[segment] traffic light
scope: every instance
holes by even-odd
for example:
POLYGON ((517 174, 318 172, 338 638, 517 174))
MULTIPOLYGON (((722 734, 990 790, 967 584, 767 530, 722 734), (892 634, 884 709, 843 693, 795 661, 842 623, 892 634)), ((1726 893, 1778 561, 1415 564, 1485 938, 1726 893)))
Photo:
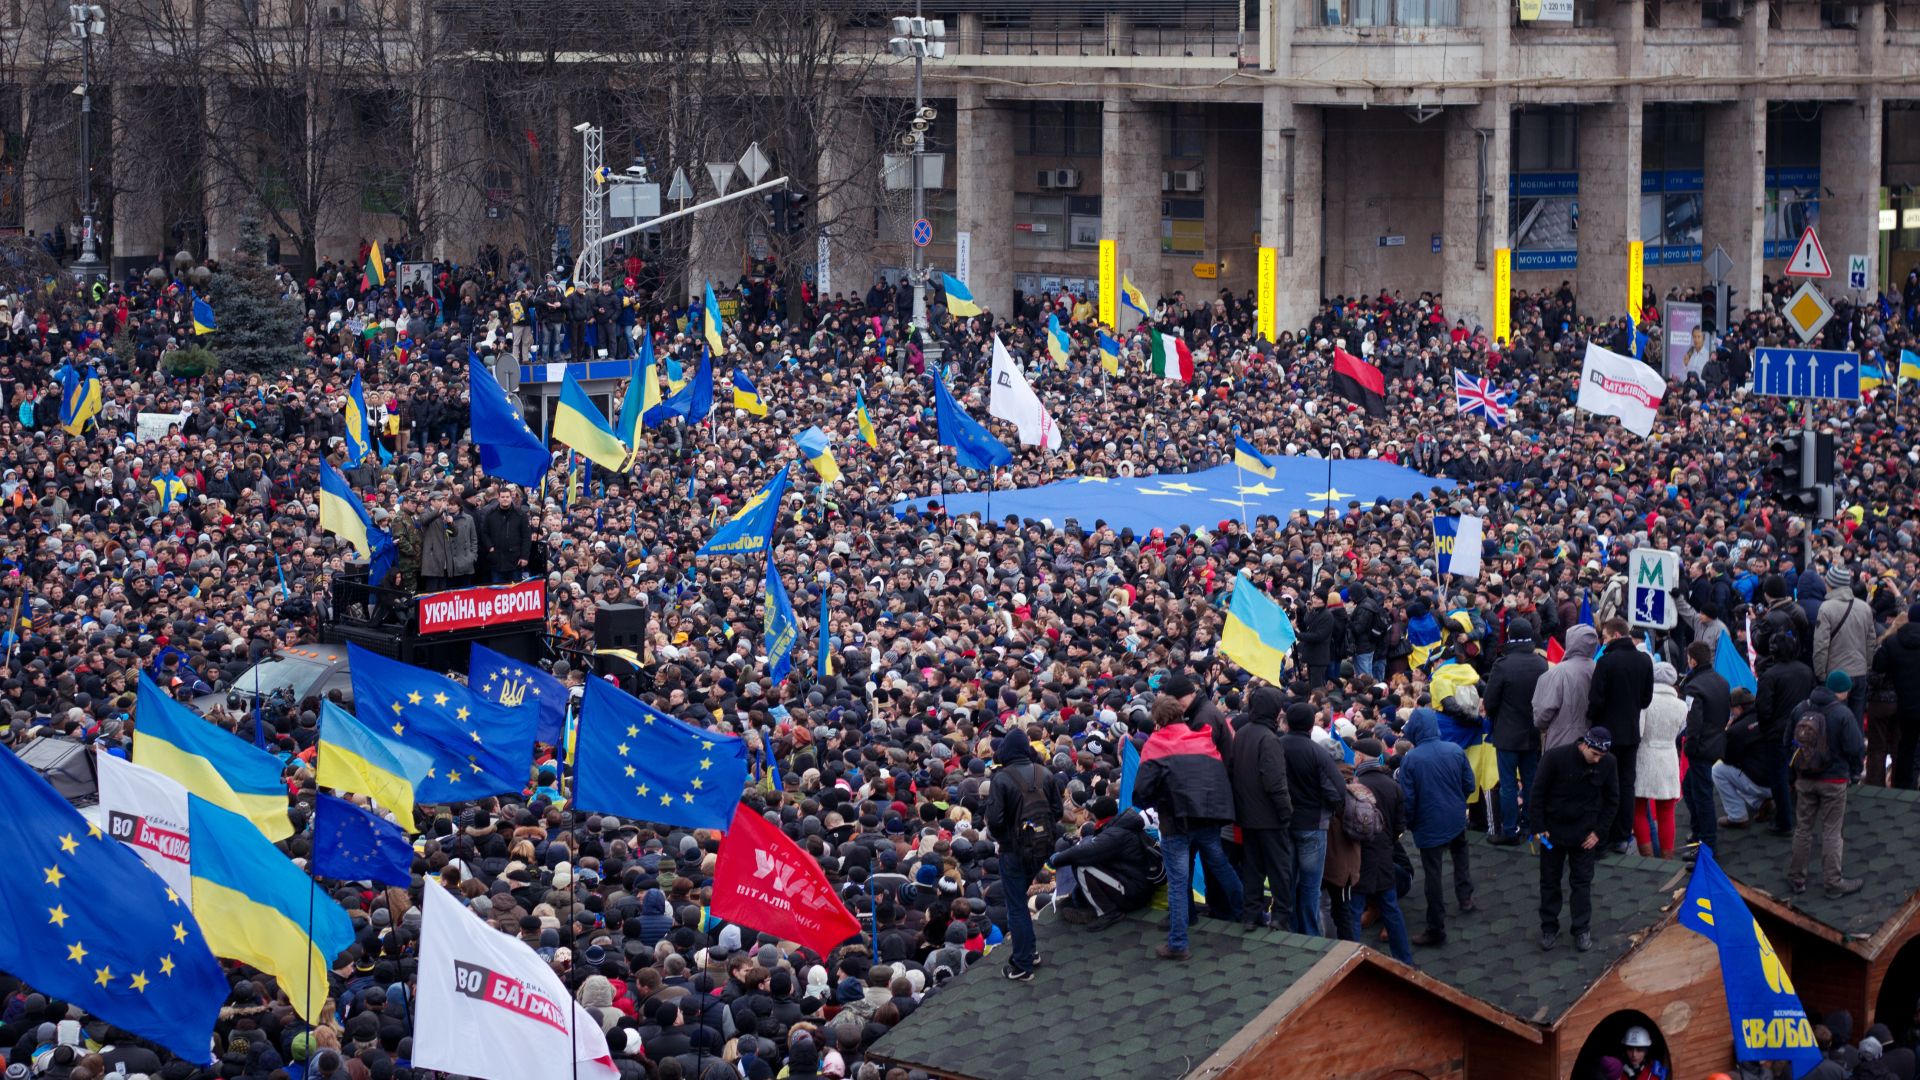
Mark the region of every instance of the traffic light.
POLYGON ((783 191, 775 191, 762 196, 769 210, 769 222, 773 230, 778 233, 785 233, 791 231, 789 227, 789 195, 783 191))
POLYGON ((1768 447, 1774 457, 1764 472, 1777 502, 1788 510, 1821 519, 1832 517, 1834 505, 1833 479, 1834 475, 1835 441, 1833 435, 1801 432, 1773 439, 1768 447))
POLYGON ((785 232, 790 235, 804 232, 807 227, 807 208, 810 197, 807 193, 799 191, 786 192, 786 215, 785 232))

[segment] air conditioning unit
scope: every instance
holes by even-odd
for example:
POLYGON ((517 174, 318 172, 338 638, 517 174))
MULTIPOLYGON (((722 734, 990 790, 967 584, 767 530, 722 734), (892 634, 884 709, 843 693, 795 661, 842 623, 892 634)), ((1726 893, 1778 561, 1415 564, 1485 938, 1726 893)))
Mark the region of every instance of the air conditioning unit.
POLYGON ((1162 177, 1161 188, 1163 192, 1174 191, 1174 179, 1175 173, 1170 171, 1162 171, 1162 177))
POLYGON ((1183 170, 1172 172, 1172 190, 1176 192, 1197 193, 1204 190, 1204 173, 1200 170, 1183 170))
POLYGON ((1053 182, 1054 178, 1054 170, 1047 170, 1043 169, 1038 171, 1036 182, 1037 188, 1041 190, 1051 190, 1055 186, 1053 182))
POLYGON ((1077 169, 1064 168, 1053 170, 1053 181, 1052 186, 1057 189, 1078 189, 1083 181, 1081 171, 1077 169))
POLYGON ((328 23, 334 25, 345 25, 348 21, 348 7, 343 4, 331 4, 326 7, 326 18, 328 23))

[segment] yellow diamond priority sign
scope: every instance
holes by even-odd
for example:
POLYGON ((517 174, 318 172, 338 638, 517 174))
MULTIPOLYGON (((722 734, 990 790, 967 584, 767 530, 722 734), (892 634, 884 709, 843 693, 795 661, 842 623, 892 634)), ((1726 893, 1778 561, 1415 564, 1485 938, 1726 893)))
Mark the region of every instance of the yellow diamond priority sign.
POLYGON ((1834 315, 1833 307, 1813 283, 1809 281, 1803 283, 1784 306, 1783 313, 1787 321, 1803 342, 1810 342, 1834 315))

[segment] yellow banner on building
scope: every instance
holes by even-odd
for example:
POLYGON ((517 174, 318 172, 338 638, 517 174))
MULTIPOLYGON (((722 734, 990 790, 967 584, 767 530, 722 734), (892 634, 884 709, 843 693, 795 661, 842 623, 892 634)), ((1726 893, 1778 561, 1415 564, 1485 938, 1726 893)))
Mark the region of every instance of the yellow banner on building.
POLYGON ((1630 320, 1636 329, 1642 317, 1644 245, 1642 241, 1632 241, 1628 243, 1627 262, 1627 310, 1630 320))
POLYGON ((1273 247, 1259 247, 1257 257, 1256 325, 1256 335, 1270 342, 1277 340, 1277 249, 1273 247))
POLYGON ((1117 242, 1111 239, 1101 239, 1098 244, 1098 319, 1103 324, 1118 331, 1118 307, 1120 286, 1117 265, 1117 242))
POLYGON ((1496 249, 1494 253, 1493 312, 1493 334, 1496 342, 1507 342, 1511 337, 1511 249, 1496 249))

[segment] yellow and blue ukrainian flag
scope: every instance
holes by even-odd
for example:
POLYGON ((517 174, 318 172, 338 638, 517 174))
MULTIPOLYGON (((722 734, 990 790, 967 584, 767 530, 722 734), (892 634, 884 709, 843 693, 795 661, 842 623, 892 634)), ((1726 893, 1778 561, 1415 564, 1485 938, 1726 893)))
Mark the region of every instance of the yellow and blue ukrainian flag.
POLYGON ((364 505, 338 471, 323 456, 319 463, 320 484, 318 497, 319 517, 322 528, 346 540, 364 557, 372 557, 371 533, 373 529, 371 517, 364 505))
POLYGON ((647 414, 662 402, 652 334, 643 330, 641 349, 621 409, 617 434, 628 447, 637 450, 639 434, 644 427, 655 426, 647 421, 647 414))
POLYGON ((1056 314, 1049 313, 1045 337, 1049 354, 1056 363, 1063 365, 1068 363, 1070 344, 1069 338, 1061 327, 1056 314))
POLYGON ((1899 362, 1898 377, 1901 381, 1912 379, 1920 379, 1920 356, 1907 349, 1902 349, 1899 362))
POLYGON ((166 514, 175 502, 183 502, 190 491, 186 482, 168 467, 151 481, 159 499, 159 513, 166 514))
POLYGON ((735 368, 732 373, 733 399, 734 406, 758 417, 768 416, 768 408, 759 397, 756 387, 742 370, 735 368))
POLYGON ((1407 658, 1411 667, 1423 667, 1433 653, 1438 651, 1442 638, 1438 622, 1431 611, 1423 611, 1417 615, 1410 615, 1407 621, 1405 637, 1412 650, 1407 658))
POLYGON ((189 794, 192 907, 214 955, 247 964, 277 979, 296 1013, 311 1023, 318 1021, 329 995, 330 970, 336 958, 355 942, 355 934, 345 911, 297 866, 265 839, 245 818, 196 795, 189 794))
POLYGON ((610 423, 580 385, 569 368, 563 375, 562 392, 553 419, 551 432, 553 439, 566 445, 602 467, 618 471, 623 468, 631 452, 615 433, 610 423))
POLYGON ((191 312, 194 334, 201 335, 213 332, 218 328, 214 312, 210 303, 196 293, 192 294, 191 312))
POLYGON ((718 301, 709 281, 705 286, 702 310, 702 334, 712 355, 717 356, 726 356, 726 349, 718 301))
POLYGON ((781 500, 789 481, 789 464, 759 491, 697 551, 696 555, 731 555, 756 553, 769 549, 771 535, 778 523, 781 500))
POLYGON ((839 479, 842 475, 832 450, 829 438, 819 427, 813 426, 795 435, 795 443, 825 484, 830 484, 839 479))
POLYGON ((1239 468, 1265 478, 1274 478, 1276 474, 1276 465, 1242 437, 1235 435, 1234 463, 1239 468))
POLYGON ((315 768, 315 783, 335 790, 366 795, 393 812, 410 833, 414 819, 415 785, 425 779, 433 759, 396 738, 385 737, 330 701, 322 703, 319 721, 319 737, 315 768))
POLYGON ((90 364, 83 373, 70 363, 61 370, 62 393, 59 424, 68 434, 77 435, 102 411, 104 401, 102 384, 95 370, 90 364))
POLYGON ((349 467, 357 467, 368 453, 372 443, 368 410, 365 401, 361 375, 356 372, 350 384, 345 421, 345 434, 349 467))
POLYGON ((1108 375, 1115 376, 1120 375, 1120 345, 1117 339, 1102 330, 1097 330, 1097 339, 1103 368, 1108 375))
POLYGON ((270 841, 278 842, 294 834, 287 812, 289 791, 281 778, 281 760, 245 740, 225 732, 166 695, 143 670, 137 684, 133 762, 172 778, 194 795, 213 802, 242 816, 270 841))
POLYGON ((1859 386, 1862 391, 1871 391, 1887 384, 1889 380, 1883 367, 1878 364, 1862 362, 1859 371, 1859 386))
POLYGON ((970 317, 982 314, 983 309, 979 306, 967 285, 951 275, 941 272, 943 290, 947 299, 947 308, 950 314, 959 317, 970 317))
POLYGON ((1296 634, 1286 614, 1274 600, 1267 596, 1245 574, 1237 575, 1229 602, 1220 651, 1250 673, 1274 685, 1282 685, 1282 666, 1296 639, 1296 634))
POLYGON ((878 443, 877 434, 864 401, 863 390, 856 389, 856 399, 855 418, 862 438, 871 449, 877 449, 878 443))
POLYGON ((8 915, 0 927, 0 968, 50 998, 81 1008, 110 1025, 151 1041, 190 1062, 203 1062, 229 985, 188 906, 132 850, 83 818, 52 786, 10 750, 0 748, 0 790, 7 792, 7 825, 0 832, 0 906, 8 915))

